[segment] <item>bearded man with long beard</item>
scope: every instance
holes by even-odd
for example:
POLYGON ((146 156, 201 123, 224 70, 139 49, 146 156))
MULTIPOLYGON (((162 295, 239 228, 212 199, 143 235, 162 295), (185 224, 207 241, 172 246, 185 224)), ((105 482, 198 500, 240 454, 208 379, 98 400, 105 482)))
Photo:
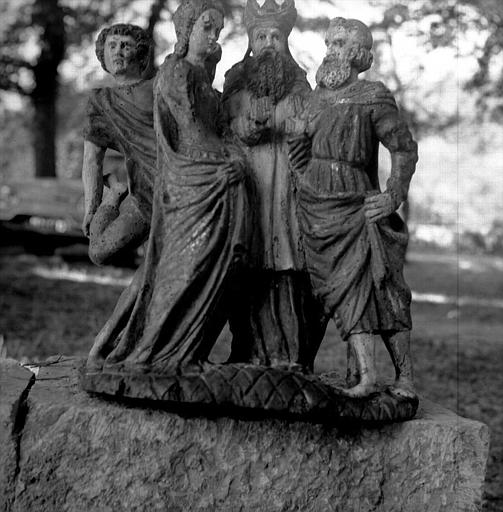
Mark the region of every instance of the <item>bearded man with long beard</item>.
POLYGON ((257 220, 255 242, 252 247, 250 279, 230 323, 233 336, 231 361, 284 367, 311 367, 319 339, 320 324, 300 249, 300 237, 294 199, 294 184, 288 158, 288 139, 294 135, 294 124, 288 122, 303 111, 303 98, 311 92, 305 73, 294 60, 290 53, 287 39, 294 25, 297 14, 293 0, 285 0, 280 6, 273 0, 267 0, 261 8, 255 0, 248 0, 245 10, 244 19, 249 39, 249 47, 244 59, 227 71, 223 94, 223 104, 229 127, 245 149, 255 187, 254 213, 257 220))
POLYGON ((410 291, 403 278, 403 268, 408 237, 406 226, 395 211, 407 197, 410 182, 417 160, 417 146, 399 112, 393 96, 381 82, 373 82, 358 79, 358 74, 370 68, 372 61, 372 36, 368 28, 358 20, 337 18, 331 21, 326 37, 327 55, 317 73, 317 85, 305 113, 307 134, 312 138, 312 156, 307 166, 299 169, 299 215, 307 266, 315 294, 324 306, 326 316, 333 318, 343 339, 349 342, 349 352, 356 361, 356 384, 345 392, 351 396, 364 396, 376 391, 377 378, 374 357, 375 343, 379 336, 383 339, 395 367, 396 381, 391 390, 397 395, 409 398, 414 396, 410 342, 410 291), (390 151, 392 164, 385 192, 380 191, 377 166, 379 142, 390 151))

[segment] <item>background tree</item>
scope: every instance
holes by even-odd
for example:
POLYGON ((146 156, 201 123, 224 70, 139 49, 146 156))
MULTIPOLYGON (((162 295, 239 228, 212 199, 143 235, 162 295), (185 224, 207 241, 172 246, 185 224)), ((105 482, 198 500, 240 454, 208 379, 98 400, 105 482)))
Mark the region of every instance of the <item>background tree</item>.
MULTIPOLYGON (((480 122, 484 120, 502 121, 503 117, 503 65, 499 62, 503 48, 503 2, 499 0, 421 0, 413 2, 398 2, 394 0, 374 0, 374 4, 383 8, 382 19, 371 26, 377 37, 378 55, 383 46, 387 46, 388 51, 394 47, 394 38, 399 31, 405 29, 414 35, 424 46, 428 52, 441 48, 452 48, 456 50, 456 59, 462 59, 468 51, 477 57, 477 68, 473 75, 461 85, 462 89, 469 92, 477 98, 475 105, 475 119, 480 122)), ((414 92, 414 82, 403 84, 395 64, 389 72, 387 77, 394 86, 394 92, 407 110, 411 123, 418 132, 425 131, 441 132, 459 122, 459 111, 456 115, 442 116, 431 110, 425 112, 420 102, 410 105, 404 97, 406 91, 414 92)))
MULTIPOLYGON (((89 41, 100 26, 110 22, 119 10, 129 4, 128 0, 3 0, 0 9, 0 16, 3 21, 0 31, 0 89, 15 92, 29 99, 32 109, 32 120, 31 127, 36 177, 56 177, 56 138, 57 122, 56 107, 60 84, 60 66, 69 53, 69 48, 73 51, 80 46, 83 41, 89 41)), ((156 12, 153 8, 152 31, 156 21, 156 12)), ((153 2, 157 4, 166 2, 153 2)))
MULTIPOLYGON (((135 3, 128 0, 3 0, 0 4, 0 16, 3 22, 0 28, 0 89, 16 92, 29 100, 31 107, 29 128, 32 133, 36 176, 56 176, 56 134, 58 118, 56 108, 61 80, 61 65, 78 55, 94 61, 92 51, 84 52, 84 48, 89 48, 99 27, 117 20, 132 19, 154 34, 159 54, 169 51, 172 43, 155 30, 161 22, 170 19, 178 2, 171 0, 152 0, 139 19, 134 13, 135 3)), ((432 51, 438 48, 456 48, 460 38, 475 30, 480 37, 477 48, 478 70, 463 86, 477 97, 477 112, 480 119, 503 117, 503 67, 495 74, 494 70, 503 45, 503 2, 499 0, 419 0, 415 1, 373 0, 372 4, 381 8, 382 16, 371 25, 376 41, 375 53, 376 59, 370 78, 382 79, 392 90, 405 112, 416 136, 420 137, 429 132, 440 132, 458 123, 458 112, 446 112, 429 106, 424 100, 437 95, 438 84, 433 84, 429 90, 413 76, 402 74, 395 60, 396 41, 402 31, 412 32, 426 49, 432 51)), ((244 2, 240 0, 224 0, 227 19, 225 44, 245 33, 240 21, 244 2)), ((297 27, 302 32, 311 31, 322 35, 328 25, 328 17, 316 15, 309 17, 298 16, 297 27)), ((337 6, 337 1, 319 0, 317 12, 323 12, 323 5, 337 6)), ((80 76, 84 76, 91 67, 84 62, 80 76)))
MULTIPOLYGON (((31 134, 34 156, 35 175, 39 177, 56 177, 56 163, 57 103, 60 90, 60 66, 72 53, 81 51, 83 45, 92 43, 92 38, 100 27, 114 21, 118 13, 122 13, 134 3, 129 0, 3 0, 0 6, 0 17, 3 21, 0 30, 0 89, 14 92, 29 100, 32 110, 31 134)), ((167 0, 152 0, 144 25, 146 29, 153 35, 159 22, 166 18, 170 19, 176 4, 167 0)), ((238 0, 225 0, 224 7, 227 15, 232 19, 236 19, 236 14, 242 7, 238 0)), ((161 45, 161 50, 166 50, 165 45, 161 45)))

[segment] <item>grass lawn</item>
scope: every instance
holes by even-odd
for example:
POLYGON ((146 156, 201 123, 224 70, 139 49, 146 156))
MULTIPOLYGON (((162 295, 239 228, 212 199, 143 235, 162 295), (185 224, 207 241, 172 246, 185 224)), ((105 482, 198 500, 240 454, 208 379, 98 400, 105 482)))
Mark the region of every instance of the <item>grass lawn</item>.
MULTIPOLYGON (((501 301, 503 294, 503 260, 479 256, 461 257, 421 253, 412 253, 406 268, 407 279, 412 289, 424 299, 426 293, 466 299, 459 308, 455 302, 440 303, 416 302, 413 307, 413 350, 418 388, 421 394, 455 411, 460 415, 487 423, 491 429, 491 445, 487 473, 484 511, 501 512, 503 506, 503 308, 479 303, 476 299, 501 301)), ((79 270, 81 276, 87 275, 96 281, 111 278, 118 280, 130 277, 131 272, 117 269, 99 269, 84 265, 67 268, 57 259, 5 256, 0 256, 0 333, 4 336, 8 356, 25 361, 41 360, 53 354, 85 355, 91 346, 93 338, 110 313, 123 287, 118 285, 49 278, 51 272, 79 270)), ((344 370, 345 348, 331 325, 316 361, 316 371, 344 370)), ((383 348, 379 346, 378 355, 379 367, 384 376, 391 376, 391 366, 383 348)), ((215 359, 224 358, 228 350, 228 333, 224 333, 215 349, 215 359)))

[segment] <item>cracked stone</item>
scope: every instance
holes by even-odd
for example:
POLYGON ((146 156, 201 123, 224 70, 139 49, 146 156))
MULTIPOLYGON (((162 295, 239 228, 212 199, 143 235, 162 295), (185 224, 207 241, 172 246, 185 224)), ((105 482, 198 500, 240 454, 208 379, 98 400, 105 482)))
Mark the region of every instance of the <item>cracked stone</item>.
POLYGON ((19 438, 25 413, 24 406, 25 397, 34 379, 33 373, 21 366, 17 361, 6 359, 0 359, 0 511, 9 511, 14 498, 14 493, 18 471, 19 445, 19 438))
POLYGON ((91 397, 78 389, 79 361, 64 359, 40 369, 39 377, 29 394, 29 411, 21 440, 19 483, 15 502, 10 510, 17 512, 34 510, 99 511, 239 511, 292 511, 321 512, 357 510, 361 512, 436 511, 448 512, 475 511, 480 505, 488 447, 488 429, 484 424, 462 418, 423 399, 416 418, 408 422, 371 428, 345 428, 276 419, 249 421, 234 417, 209 418, 176 414, 167 411, 126 406, 91 397))

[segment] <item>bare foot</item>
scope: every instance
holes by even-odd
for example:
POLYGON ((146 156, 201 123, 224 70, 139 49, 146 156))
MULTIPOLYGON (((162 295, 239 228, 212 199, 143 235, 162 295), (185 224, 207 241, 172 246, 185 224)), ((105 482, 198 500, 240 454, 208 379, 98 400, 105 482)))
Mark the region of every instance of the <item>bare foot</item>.
POLYGON ((417 394, 415 391, 415 387, 413 381, 409 379, 405 378, 398 378, 393 385, 389 386, 390 393, 400 398, 413 399, 417 398, 417 394))
POLYGON ((361 382, 356 385, 350 388, 340 390, 345 396, 354 397, 365 397, 369 395, 378 391, 378 387, 376 383, 372 381, 366 382, 361 382))

